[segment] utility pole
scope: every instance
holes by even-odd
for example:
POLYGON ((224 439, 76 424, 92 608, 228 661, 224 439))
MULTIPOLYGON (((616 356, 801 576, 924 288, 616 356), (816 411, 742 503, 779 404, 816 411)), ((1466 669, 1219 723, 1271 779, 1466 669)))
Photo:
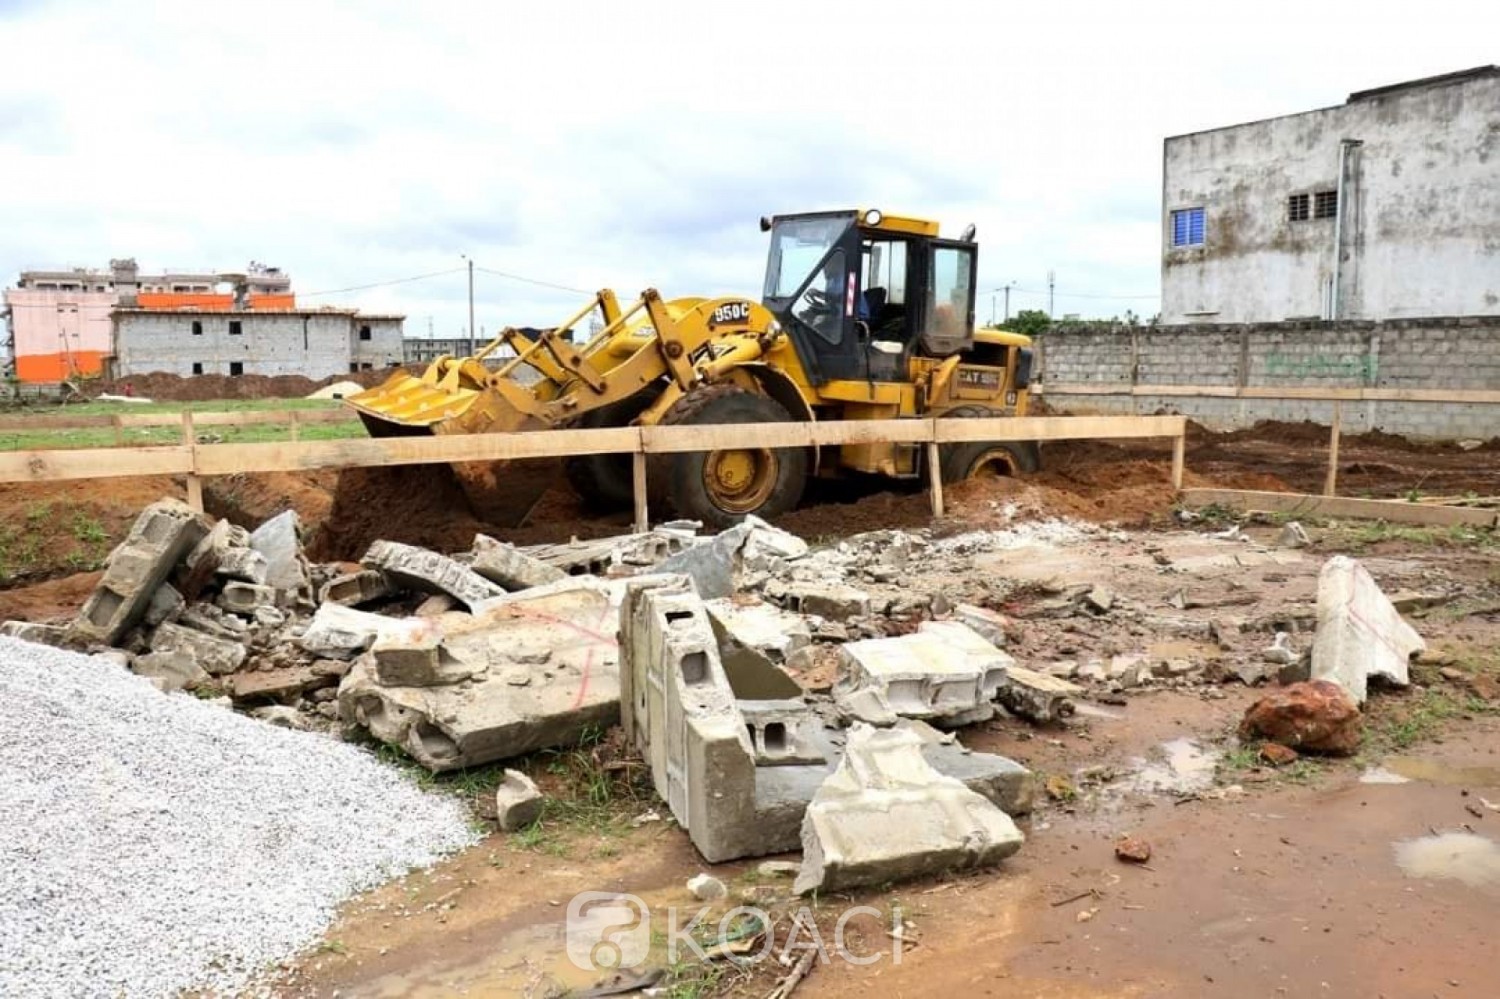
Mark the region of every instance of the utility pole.
POLYGON ((469 344, 469 356, 473 356, 477 351, 476 329, 474 319, 474 293, 473 289, 474 261, 466 255, 462 257, 467 261, 468 271, 468 308, 469 320, 468 324, 469 344))
POLYGON ((1055 271, 1049 269, 1048 276, 1048 304, 1049 302, 1048 314, 1049 318, 1055 316, 1055 271))
POLYGON ((1003 287, 1004 295, 1004 322, 1008 323, 1010 311, 1010 292, 1014 282, 1009 282, 1003 287))

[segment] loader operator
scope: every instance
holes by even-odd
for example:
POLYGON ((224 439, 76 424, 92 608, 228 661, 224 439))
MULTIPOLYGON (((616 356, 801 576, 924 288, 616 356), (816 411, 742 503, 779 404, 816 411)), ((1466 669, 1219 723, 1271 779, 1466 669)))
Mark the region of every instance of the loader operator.
MULTIPOLYGON (((842 336, 842 328, 845 275, 842 265, 844 255, 840 252, 835 252, 824 263, 822 278, 823 287, 819 289, 815 282, 810 284, 803 297, 803 303, 796 311, 797 316, 816 330, 821 337, 830 343, 838 343, 842 336)), ((860 301, 860 318, 868 318, 865 303, 860 301)))

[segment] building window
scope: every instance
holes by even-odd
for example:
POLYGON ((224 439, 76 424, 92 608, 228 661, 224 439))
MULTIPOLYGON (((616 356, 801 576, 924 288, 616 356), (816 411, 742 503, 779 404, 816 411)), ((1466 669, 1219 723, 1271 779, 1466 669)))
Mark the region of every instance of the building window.
POLYGON ((1338 194, 1336 190, 1315 192, 1313 199, 1313 217, 1317 219, 1333 218, 1337 215, 1338 203, 1338 194))
POLYGON ((1307 221, 1310 217, 1310 196, 1306 193, 1291 195, 1288 200, 1288 219, 1292 222, 1307 221))
POLYGON ((194 375, 199 375, 203 374, 203 366, 202 362, 193 362, 191 366, 191 373, 194 375))
POLYGON ((228 331, 229 335, 241 335, 243 331, 242 328, 242 321, 238 320, 230 320, 228 331))
POLYGON ((243 374, 243 362, 233 361, 229 363, 229 374, 232 376, 238 376, 243 374))
POLYGON ((349 371, 352 373, 356 373, 359 369, 359 364, 356 362, 351 362, 349 366, 349 371))
POLYGON ((1205 241, 1205 209, 1201 207, 1173 210, 1171 217, 1172 223, 1172 246, 1177 247, 1203 245, 1205 241))
POLYGON ((201 321, 194 320, 191 325, 191 329, 192 335, 198 336, 203 334, 203 326, 201 321))
POLYGON ((360 363, 360 369, 368 371, 373 369, 373 364, 368 362, 360 363))
POLYGON ((372 339, 371 326, 367 325, 361 325, 359 332, 359 339, 363 341, 368 341, 372 339))

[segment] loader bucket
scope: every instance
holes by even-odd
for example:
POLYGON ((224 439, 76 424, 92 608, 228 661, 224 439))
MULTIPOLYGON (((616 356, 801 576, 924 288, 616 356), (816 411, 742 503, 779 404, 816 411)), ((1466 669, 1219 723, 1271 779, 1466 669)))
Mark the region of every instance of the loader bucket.
MULTIPOLYGON (((489 374, 475 359, 438 358, 420 377, 399 371, 378 386, 347 398, 345 402, 356 410, 370 437, 385 437, 478 432, 512 432, 527 428, 528 419, 508 405, 500 393, 478 381, 489 374)), ((561 462, 556 459, 536 459, 520 461, 462 462, 450 466, 464 492, 474 515, 496 526, 513 527, 521 525, 549 487, 561 477, 561 462)))
POLYGON ((462 415, 474 402, 482 389, 470 379, 462 376, 460 362, 444 358, 434 362, 420 378, 400 370, 380 385, 347 398, 345 402, 357 411, 369 434, 374 437, 401 436, 440 432, 439 426, 462 415))

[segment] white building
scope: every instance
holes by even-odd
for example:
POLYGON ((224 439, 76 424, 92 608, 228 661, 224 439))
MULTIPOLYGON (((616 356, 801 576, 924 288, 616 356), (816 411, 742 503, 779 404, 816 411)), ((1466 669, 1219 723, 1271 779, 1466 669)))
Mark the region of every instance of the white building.
POLYGON ((1165 141, 1163 186, 1162 323, 1254 323, 1298 319, 1387 319, 1441 316, 1500 315, 1500 68, 1491 66, 1354 93, 1340 106, 1169 138, 1165 141))

